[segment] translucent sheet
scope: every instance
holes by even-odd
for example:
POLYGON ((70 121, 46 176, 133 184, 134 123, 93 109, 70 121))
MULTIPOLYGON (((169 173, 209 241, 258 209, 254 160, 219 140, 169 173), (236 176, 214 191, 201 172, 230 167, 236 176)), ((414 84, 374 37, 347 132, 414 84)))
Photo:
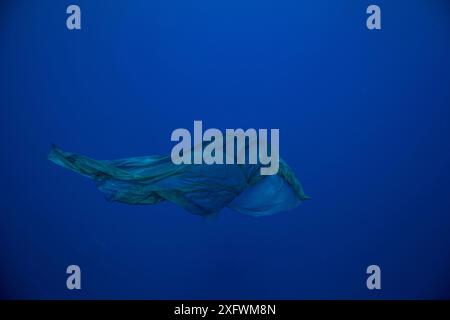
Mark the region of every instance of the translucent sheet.
POLYGON ((52 162, 92 179, 96 182, 98 187, 106 196, 108 200, 137 205, 154 204, 164 201, 170 201, 197 215, 208 215, 218 212, 226 206, 239 212, 254 216, 262 216, 292 209, 304 200, 309 199, 303 192, 301 185, 288 165, 280 159, 279 170, 276 175, 266 176, 260 175, 260 165, 238 164, 227 165, 185 164, 177 165, 173 164, 169 156, 149 156, 137 157, 115 160, 96 160, 80 155, 64 151, 53 145, 48 157, 52 162))

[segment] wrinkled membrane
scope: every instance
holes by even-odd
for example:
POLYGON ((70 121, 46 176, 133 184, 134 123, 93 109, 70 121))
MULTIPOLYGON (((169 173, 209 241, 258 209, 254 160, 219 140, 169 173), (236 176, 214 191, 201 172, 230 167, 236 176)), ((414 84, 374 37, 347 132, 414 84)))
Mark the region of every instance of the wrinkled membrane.
POLYGON ((148 156, 136 157, 114 160, 95 160, 85 156, 64 151, 53 145, 47 159, 58 165, 76 172, 95 181, 99 190, 105 194, 107 199, 133 205, 145 205, 156 204, 163 201, 171 201, 191 213, 198 215, 210 215, 228 207, 239 212, 253 216, 262 216, 293 209, 304 200, 309 199, 305 194, 300 183, 289 166, 284 161, 280 159, 278 174, 265 176, 260 174, 261 164, 182 164, 176 165, 172 163, 170 156, 148 156))

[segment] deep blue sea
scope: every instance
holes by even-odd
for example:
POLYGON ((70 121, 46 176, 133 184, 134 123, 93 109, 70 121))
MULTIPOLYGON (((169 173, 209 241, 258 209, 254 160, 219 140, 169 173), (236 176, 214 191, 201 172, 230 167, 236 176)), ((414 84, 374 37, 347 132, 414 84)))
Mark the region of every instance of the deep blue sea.
POLYGON ((97 1, 2 0, 0 6, 0 298, 10 299, 450 299, 450 4, 442 0, 354 1, 310 0, 161 0, 97 1), (170 133, 178 127, 193 130, 193 120, 202 120, 205 128, 280 128, 280 156, 292 167, 311 200, 290 211, 256 219, 225 208, 214 220, 196 216, 169 202, 148 206, 134 206, 107 201, 92 181, 53 164, 46 159, 52 142, 64 149, 101 160, 171 153, 170 133), (381 6, 382 30, 366 29, 366 7, 372 3, 381 6), (82 290, 66 289, 66 267, 73 264, 81 267, 82 290), (81 30, 66 29, 67 5, 76 3, 81 9, 81 30), (368 290, 366 267, 374 264, 381 267, 381 290, 368 290))

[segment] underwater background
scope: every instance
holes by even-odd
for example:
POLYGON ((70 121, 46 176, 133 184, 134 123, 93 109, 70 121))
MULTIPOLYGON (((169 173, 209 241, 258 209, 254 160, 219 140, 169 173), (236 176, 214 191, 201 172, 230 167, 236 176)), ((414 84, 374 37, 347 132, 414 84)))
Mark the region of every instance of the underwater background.
POLYGON ((446 1, 433 0, 395 1, 204 0, 56 1, 42 0, 0 1, 0 298, 7 299, 440 299, 450 299, 450 4, 446 1), (46 160, 51 144, 98 159, 115 159, 142 155, 169 154, 174 144, 169 138, 175 128, 193 129, 193 120, 202 120, 205 128, 280 128, 280 156, 291 166, 311 199, 290 211, 256 219, 225 208, 214 220, 197 217, 168 202, 150 206, 133 206, 106 201, 93 182, 46 160), (81 6, 82 30, 70 32, 66 27, 66 7, 72 3, 81 6), (366 28, 366 7, 372 3, 381 6, 382 30, 370 31, 366 28), (82 290, 66 289, 66 267, 72 264, 81 266, 82 290), (366 267, 373 264, 381 266, 381 290, 366 289, 366 267))

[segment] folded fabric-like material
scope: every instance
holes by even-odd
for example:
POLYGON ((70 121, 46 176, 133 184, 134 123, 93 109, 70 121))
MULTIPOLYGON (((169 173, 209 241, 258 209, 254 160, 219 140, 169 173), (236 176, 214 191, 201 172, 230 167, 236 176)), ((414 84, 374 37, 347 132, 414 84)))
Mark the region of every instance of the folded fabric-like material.
POLYGON ((169 156, 151 156, 135 157, 116 160, 96 160, 80 155, 63 151, 54 145, 48 156, 49 160, 61 166, 74 171, 95 181, 108 200, 121 202, 129 204, 154 204, 164 201, 170 201, 197 215, 208 215, 218 212, 226 206, 239 212, 254 216, 262 216, 292 209, 304 200, 309 199, 304 193, 300 183, 284 160, 280 160, 278 173, 274 175, 260 175, 260 164, 229 164, 225 165, 215 164, 184 164, 174 165, 169 156))

